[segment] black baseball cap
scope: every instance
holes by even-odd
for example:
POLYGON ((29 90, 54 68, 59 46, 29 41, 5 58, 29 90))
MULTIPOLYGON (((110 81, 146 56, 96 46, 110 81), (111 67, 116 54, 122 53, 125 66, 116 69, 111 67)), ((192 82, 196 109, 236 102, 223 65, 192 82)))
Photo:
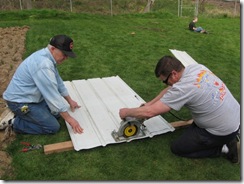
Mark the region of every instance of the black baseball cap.
POLYGON ((75 58, 76 56, 76 54, 72 51, 73 47, 73 40, 69 37, 65 35, 58 35, 54 36, 54 37, 50 39, 50 43, 49 44, 59 49, 60 50, 66 55, 72 58, 75 58))

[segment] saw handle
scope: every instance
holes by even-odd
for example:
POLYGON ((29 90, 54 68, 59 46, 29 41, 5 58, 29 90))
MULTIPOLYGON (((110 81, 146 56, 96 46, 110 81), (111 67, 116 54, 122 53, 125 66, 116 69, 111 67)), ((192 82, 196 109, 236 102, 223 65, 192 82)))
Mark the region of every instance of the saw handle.
POLYGON ((146 119, 140 119, 133 117, 125 117, 127 118, 123 118, 122 121, 129 123, 133 122, 137 121, 135 122, 140 122, 142 125, 143 123, 146 119))
POLYGON ((137 118, 130 117, 126 117, 122 120, 127 121, 131 121, 136 119, 137 118))

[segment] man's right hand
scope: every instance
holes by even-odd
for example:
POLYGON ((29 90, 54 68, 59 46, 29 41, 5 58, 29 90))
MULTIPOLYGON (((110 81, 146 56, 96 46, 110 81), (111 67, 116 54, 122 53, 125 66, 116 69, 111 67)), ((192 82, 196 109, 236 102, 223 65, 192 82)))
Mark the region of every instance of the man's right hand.
POLYGON ((71 126, 74 132, 74 133, 78 133, 79 134, 83 133, 83 128, 79 125, 78 121, 73 118, 74 119, 70 122, 68 122, 71 126))
POLYGON ((61 112, 60 114, 66 122, 68 122, 72 128, 74 132, 75 133, 79 133, 79 134, 83 133, 83 129, 78 122, 78 121, 71 116, 70 115, 67 111, 65 112, 61 112))

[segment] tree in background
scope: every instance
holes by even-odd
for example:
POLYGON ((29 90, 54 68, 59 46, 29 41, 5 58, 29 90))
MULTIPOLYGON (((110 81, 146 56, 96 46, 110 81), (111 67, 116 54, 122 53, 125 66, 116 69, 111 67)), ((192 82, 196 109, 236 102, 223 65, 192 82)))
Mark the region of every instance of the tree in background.
POLYGON ((155 0, 148 0, 146 7, 145 7, 143 12, 145 13, 150 12, 151 8, 153 5, 155 0))

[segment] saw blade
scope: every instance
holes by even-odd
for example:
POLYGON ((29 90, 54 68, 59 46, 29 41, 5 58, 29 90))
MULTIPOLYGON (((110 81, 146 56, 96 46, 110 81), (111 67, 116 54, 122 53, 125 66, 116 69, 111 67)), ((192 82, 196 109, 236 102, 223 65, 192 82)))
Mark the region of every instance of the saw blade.
POLYGON ((139 127, 135 124, 132 124, 128 123, 127 126, 124 127, 123 135, 126 137, 130 137, 136 135, 139 127))
POLYGON ((121 121, 120 126, 118 130, 118 131, 113 130, 111 134, 113 138, 114 138, 116 142, 123 141, 128 141, 132 139, 133 138, 137 138, 145 136, 145 132, 144 132, 146 129, 145 125, 143 123, 144 120, 142 120, 134 118, 127 117, 127 118, 121 121))

